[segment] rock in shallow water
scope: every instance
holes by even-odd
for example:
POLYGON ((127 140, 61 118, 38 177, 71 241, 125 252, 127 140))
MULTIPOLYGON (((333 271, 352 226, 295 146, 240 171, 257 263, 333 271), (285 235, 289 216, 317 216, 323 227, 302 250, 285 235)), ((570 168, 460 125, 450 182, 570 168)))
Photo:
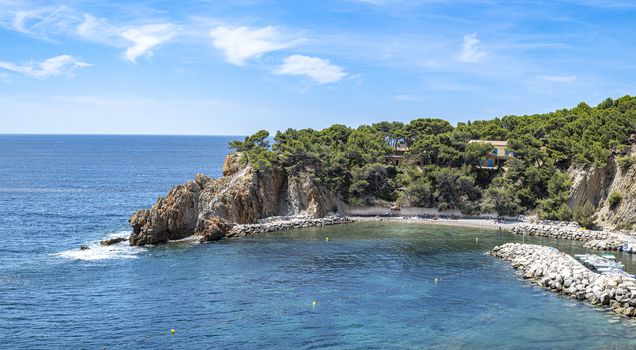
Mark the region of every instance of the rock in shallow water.
POLYGON ((111 245, 126 241, 127 239, 128 241, 128 237, 117 237, 108 239, 104 240, 101 240, 99 244, 107 246, 111 245))

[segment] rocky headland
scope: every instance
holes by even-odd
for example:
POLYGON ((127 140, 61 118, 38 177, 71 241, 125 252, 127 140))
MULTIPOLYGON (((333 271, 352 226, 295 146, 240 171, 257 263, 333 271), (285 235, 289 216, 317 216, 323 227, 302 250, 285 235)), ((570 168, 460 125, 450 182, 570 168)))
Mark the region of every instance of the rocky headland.
POLYGON ((630 317, 636 316, 636 279, 618 274, 601 274, 591 271, 571 256, 561 252, 554 248, 545 246, 513 243, 508 243, 493 248, 488 254, 510 262, 515 269, 526 279, 530 279, 534 283, 553 292, 582 301, 586 301, 592 304, 607 307, 618 314, 630 317))
POLYGON ((265 169, 252 165, 246 156, 241 153, 232 153, 226 157, 223 167, 223 177, 214 179, 202 174, 197 174, 195 179, 174 187, 165 197, 160 197, 150 209, 137 210, 129 220, 133 230, 129 238, 130 244, 139 246, 162 243, 195 235, 202 241, 212 241, 228 237, 288 228, 327 225, 348 222, 349 220, 329 216, 338 211, 340 200, 335 196, 317 179, 313 175, 311 168, 290 175, 284 168, 273 166, 265 169), (273 221, 258 221, 266 218, 283 216, 287 219, 279 218, 273 221))

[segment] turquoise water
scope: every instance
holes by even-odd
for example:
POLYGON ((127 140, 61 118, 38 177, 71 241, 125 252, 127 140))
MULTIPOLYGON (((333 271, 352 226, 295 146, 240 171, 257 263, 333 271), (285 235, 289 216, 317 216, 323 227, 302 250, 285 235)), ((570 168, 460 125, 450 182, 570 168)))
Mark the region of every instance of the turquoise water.
MULTIPOLYGON (((218 175, 227 139, 210 137, 192 137, 0 136, 0 217, 3 223, 0 229, 0 345, 10 349, 120 349, 143 348, 181 349, 210 348, 243 349, 279 348, 305 349, 540 348, 636 348, 636 323, 601 309, 551 294, 519 278, 508 263, 484 255, 489 248, 504 242, 519 241, 521 237, 475 229, 388 223, 363 223, 271 233, 208 244, 197 244, 186 241, 157 247, 133 248, 122 245, 107 249, 96 246, 95 241, 127 230, 126 219, 135 208, 148 206, 172 185, 187 180, 200 171, 218 175), (80 252, 79 244, 88 244, 93 248, 80 252)), ((570 253, 584 251, 577 242, 527 238, 529 242, 553 245, 570 253)), ((635 266, 626 255, 620 257, 633 272, 635 266)))

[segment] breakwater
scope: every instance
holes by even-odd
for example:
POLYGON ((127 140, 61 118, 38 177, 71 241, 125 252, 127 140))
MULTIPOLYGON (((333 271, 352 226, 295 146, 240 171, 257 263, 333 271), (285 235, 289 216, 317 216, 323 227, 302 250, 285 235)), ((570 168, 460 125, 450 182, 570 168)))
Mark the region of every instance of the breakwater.
POLYGON ((537 222, 522 222, 517 224, 510 228, 510 231, 518 235, 538 236, 582 241, 601 240, 609 239, 610 235, 608 232, 582 229, 575 223, 566 222, 544 221, 537 222))
POLYGON ((488 254, 510 262, 515 269, 526 279, 530 279, 534 283, 544 288, 559 294, 596 305, 606 307, 618 314, 630 317, 636 316, 636 279, 618 274, 601 274, 591 271, 571 256, 561 252, 554 248, 545 246, 513 243, 508 243, 494 247, 488 254))
POLYGON ((618 250, 622 250, 624 246, 623 242, 616 238, 608 238, 606 239, 596 239, 590 240, 584 244, 585 248, 597 250, 610 250, 614 251, 618 250))
POLYGON ((283 217, 279 216, 266 218, 261 220, 257 223, 253 224, 238 224, 233 226, 225 237, 240 237, 252 234, 285 230, 296 228, 327 226, 353 222, 353 220, 347 217, 333 215, 322 218, 309 218, 292 216, 283 217))

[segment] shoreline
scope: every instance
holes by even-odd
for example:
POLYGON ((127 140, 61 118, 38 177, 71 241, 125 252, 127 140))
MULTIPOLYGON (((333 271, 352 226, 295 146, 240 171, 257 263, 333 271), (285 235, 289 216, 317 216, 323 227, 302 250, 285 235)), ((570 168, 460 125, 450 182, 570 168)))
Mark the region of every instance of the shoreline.
POLYGON ((425 218, 401 217, 384 217, 354 216, 346 216, 354 222, 392 222, 438 226, 448 226, 470 228, 474 228, 494 230, 503 229, 510 231, 515 226, 521 222, 517 221, 503 222, 498 223, 488 219, 437 219, 437 220, 425 218))

